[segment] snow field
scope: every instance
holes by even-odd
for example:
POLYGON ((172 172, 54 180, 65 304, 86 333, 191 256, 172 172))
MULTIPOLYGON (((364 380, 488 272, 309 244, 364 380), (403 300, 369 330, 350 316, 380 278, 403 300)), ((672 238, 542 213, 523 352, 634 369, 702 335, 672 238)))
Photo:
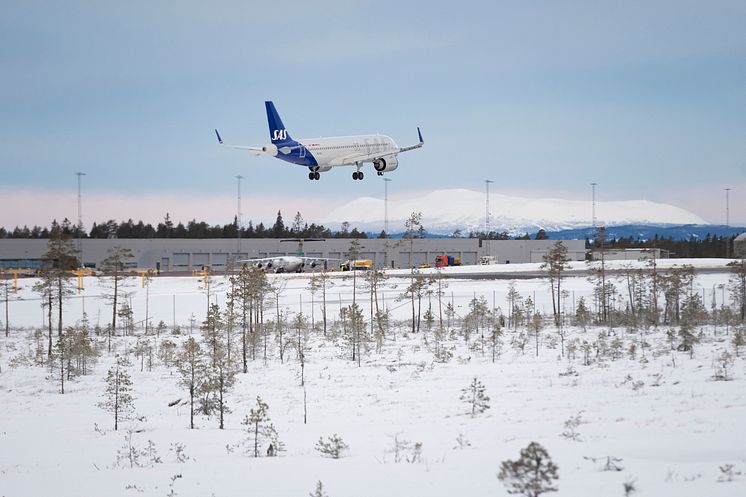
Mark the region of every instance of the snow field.
MULTIPOLYGON (((745 495, 746 476, 721 484, 719 466, 729 463, 746 470, 746 436, 741 426, 746 410, 744 358, 734 360, 732 381, 712 381, 713 362, 722 350, 733 349, 724 329, 705 328, 706 339, 695 348, 694 358, 669 350, 663 328, 648 333, 647 363, 625 357, 582 366, 581 351, 572 362, 550 347, 553 327, 544 327, 539 357, 534 357, 531 340, 524 356, 509 344, 512 332, 506 330, 502 355, 493 365, 489 349, 482 355, 457 337, 447 341, 455 356, 448 363, 437 363, 422 336, 405 333, 410 304, 394 300, 406 285, 406 280, 389 281, 385 299, 397 319, 406 321, 378 355, 371 349, 359 369, 342 346, 313 334, 306 357, 308 424, 303 425, 303 395, 298 358, 290 351, 282 365, 273 341, 267 361, 253 360, 227 398, 232 412, 226 416, 226 430, 218 430, 216 417, 195 416, 197 430, 189 430, 189 406, 168 407, 169 402, 189 399, 185 389, 178 386, 176 374, 159 363, 152 372, 140 371, 139 359, 131 358, 136 412, 143 419, 127 421, 114 433, 112 415, 97 407, 104 389, 104 375, 114 359, 105 352, 91 374, 68 382, 63 396, 47 368, 34 366, 9 367, 11 359, 34 348, 31 327, 41 327, 42 313, 25 280, 20 293, 25 300, 12 303, 11 324, 22 328, 0 342, 0 496, 175 495, 187 496, 307 495, 321 479, 329 497, 412 495, 443 496, 509 495, 496 476, 502 460, 517 458, 519 450, 533 440, 544 445, 559 468, 559 496, 623 495, 622 482, 634 479, 640 496, 745 495), (246 438, 241 422, 259 395, 268 403, 271 418, 288 450, 281 457, 255 459, 226 447, 246 438), (127 429, 135 430, 131 441, 141 449, 152 439, 163 462, 149 467, 115 468, 117 450, 123 446, 127 429), (458 396, 476 375, 485 386, 492 408, 472 418, 458 396), (314 448, 318 438, 338 433, 351 448, 343 459, 322 458, 314 448), (394 462, 394 435, 423 445, 421 463, 394 462), (577 428, 581 441, 561 437, 564 421, 580 412, 583 423, 577 428), (621 457, 622 472, 600 471, 603 461, 591 462, 583 457, 621 457), (179 465, 168 448, 174 443, 183 443, 189 460, 179 465), (471 444, 457 449, 459 433, 471 444), (578 375, 563 375, 572 364, 578 375)), ((150 289, 150 315, 171 325, 176 294, 176 321, 186 333, 193 313, 198 323, 203 319, 207 300, 194 278, 155 278, 150 289)), ((446 294, 464 312, 474 294, 504 307, 508 281, 447 280, 446 294)), ((279 306, 291 315, 301 307, 310 316, 310 297, 305 276, 289 278, 279 306)), ((93 279, 86 279, 85 306, 92 324, 109 322, 108 307, 96 298, 100 291, 93 279)), ((539 279, 515 282, 522 296, 536 296, 537 308, 551 308, 547 282, 539 279)), ((346 306, 351 300, 351 280, 337 280, 327 296, 330 316, 338 310, 338 294, 346 306)), ((718 285, 728 280, 722 273, 699 276, 696 287, 720 299, 718 285)), ((585 278, 566 278, 562 285, 578 297, 592 291, 585 278)), ((144 290, 132 284, 135 321, 144 319, 144 290)), ((603 329, 570 329, 567 338, 593 341, 603 329)), ((82 314, 83 299, 70 299, 65 319, 75 320, 82 314)), ((116 352, 124 353, 134 345, 135 337, 115 339, 116 352)), ((368 294, 359 279, 357 299, 367 313, 368 294)), ((627 347, 640 336, 616 329, 627 347)), ((215 288, 222 306, 225 289, 215 288)), ((314 310, 316 321, 322 319, 318 305, 314 310)), ((271 305, 265 317, 275 315, 271 305)))

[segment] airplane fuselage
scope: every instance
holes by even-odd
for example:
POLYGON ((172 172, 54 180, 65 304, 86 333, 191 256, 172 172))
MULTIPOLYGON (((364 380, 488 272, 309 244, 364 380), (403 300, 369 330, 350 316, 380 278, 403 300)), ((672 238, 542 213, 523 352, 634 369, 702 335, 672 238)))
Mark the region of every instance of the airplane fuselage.
POLYGON ((391 137, 381 135, 362 135, 358 136, 331 137, 296 140, 298 145, 277 147, 270 145, 265 146, 264 150, 271 154, 276 151, 275 157, 297 165, 305 166, 315 170, 325 171, 335 166, 352 165, 369 162, 374 163, 382 157, 390 156, 398 152, 398 147, 391 137))

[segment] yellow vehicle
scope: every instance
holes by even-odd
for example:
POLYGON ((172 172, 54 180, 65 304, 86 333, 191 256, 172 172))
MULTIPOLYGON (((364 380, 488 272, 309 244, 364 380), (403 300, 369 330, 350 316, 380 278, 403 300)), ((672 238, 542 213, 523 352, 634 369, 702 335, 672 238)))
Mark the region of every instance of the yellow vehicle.
POLYGON ((358 260, 349 260, 341 264, 340 265, 340 271, 359 270, 369 270, 373 265, 373 260, 369 259, 362 259, 358 260))

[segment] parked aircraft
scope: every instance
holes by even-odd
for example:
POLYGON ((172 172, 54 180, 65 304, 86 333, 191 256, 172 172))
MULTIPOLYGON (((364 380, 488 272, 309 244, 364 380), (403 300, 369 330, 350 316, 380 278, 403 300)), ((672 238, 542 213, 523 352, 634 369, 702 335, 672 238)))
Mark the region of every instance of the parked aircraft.
MULTIPOLYGON (((406 147, 398 147, 391 137, 380 135, 345 136, 295 140, 291 137, 271 101, 266 101, 265 104, 270 133, 271 143, 261 147, 229 145, 234 148, 253 152, 257 155, 266 155, 309 168, 308 180, 319 180, 321 172, 326 172, 337 166, 356 166, 356 171, 352 173, 353 180, 363 180, 364 174, 361 169, 364 163, 371 163, 379 176, 398 168, 398 154, 423 147, 424 142, 418 126, 419 143, 406 147)), ((215 131, 219 144, 224 143, 217 129, 215 131)))
POLYGON ((236 262, 240 263, 247 264, 252 264, 259 268, 273 271, 276 273, 288 273, 292 272, 301 273, 307 265, 314 268, 320 264, 322 265, 332 259, 298 256, 278 256, 274 257, 240 260, 236 262))

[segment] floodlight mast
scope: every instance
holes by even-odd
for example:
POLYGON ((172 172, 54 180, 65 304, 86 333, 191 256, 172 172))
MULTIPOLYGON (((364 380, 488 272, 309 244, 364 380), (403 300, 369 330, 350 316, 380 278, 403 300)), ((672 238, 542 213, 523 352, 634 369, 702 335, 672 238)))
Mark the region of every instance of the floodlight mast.
POLYGON ((729 193, 732 188, 725 188, 726 198, 726 255, 725 253, 726 258, 730 257, 730 239, 729 241, 730 236, 728 232, 727 228, 729 228, 729 193))
POLYGON ((485 214, 486 212, 485 219, 485 238, 489 238, 490 228, 489 197, 489 185, 494 181, 487 179, 484 180, 486 187, 486 205, 485 214))
POLYGON ((388 238, 389 231, 388 208, 388 183, 392 181, 390 178, 383 178, 384 184, 384 205, 384 232, 388 238))
POLYGON ((236 259, 240 258, 241 248, 241 231, 242 227, 241 218, 241 181, 244 177, 240 175, 234 176, 237 180, 237 215, 236 219, 237 235, 237 250, 236 259))
POLYGON ((83 261, 82 240, 82 232, 83 228, 82 215, 82 199, 81 178, 87 173, 81 172, 76 172, 77 180, 77 215, 78 213, 76 236, 77 234, 79 261, 82 268, 84 265, 83 261))
POLYGON ((595 182, 589 183, 592 187, 592 226, 593 236, 595 236, 596 221, 595 200, 595 190, 597 183, 595 182))

